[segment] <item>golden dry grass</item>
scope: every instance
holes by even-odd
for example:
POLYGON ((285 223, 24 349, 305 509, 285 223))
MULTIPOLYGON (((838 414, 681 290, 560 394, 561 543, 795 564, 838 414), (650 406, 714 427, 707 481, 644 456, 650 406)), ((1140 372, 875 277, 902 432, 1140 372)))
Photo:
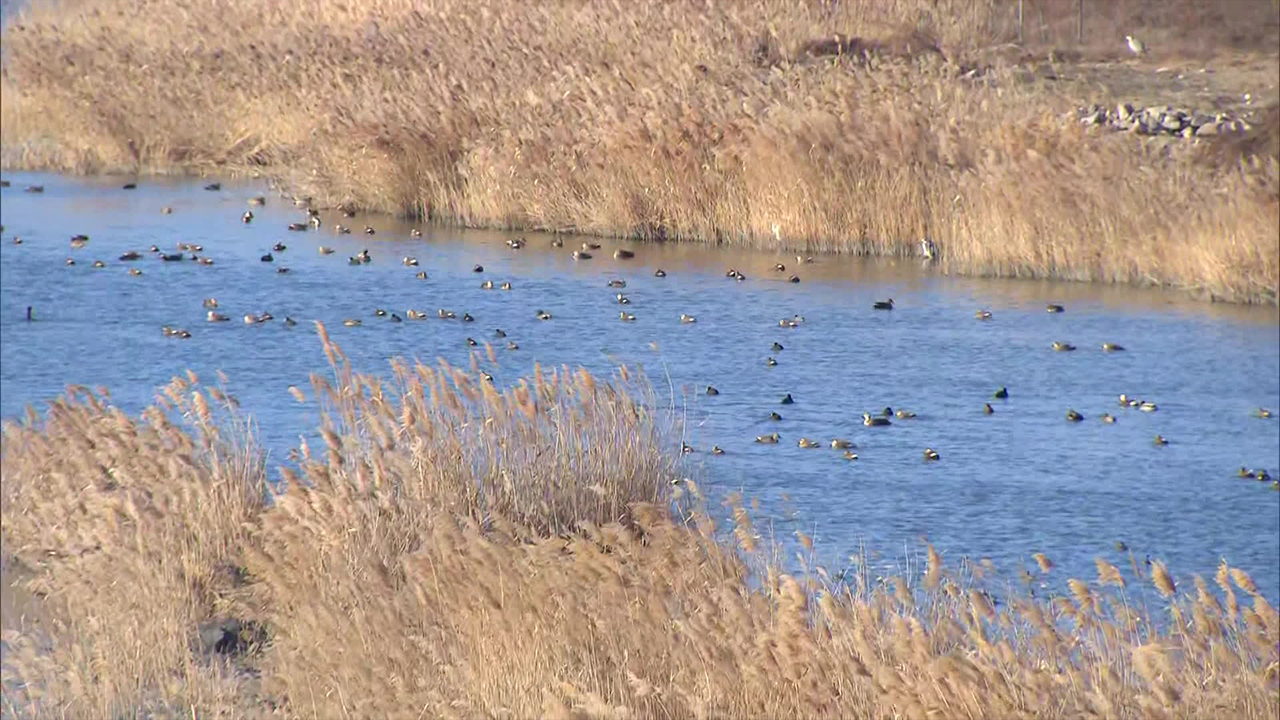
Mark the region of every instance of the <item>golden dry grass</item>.
MULTIPOLYGON (((783 249, 895 256, 914 255, 921 235, 936 240, 943 269, 966 274, 1168 285, 1223 299, 1274 303, 1280 286, 1280 160, 1274 152, 1213 158, 1188 143, 1090 131, 1061 117, 1082 102, 1115 102, 1088 82, 1066 91, 1037 68, 1103 60, 1151 79, 1157 62, 1203 57, 1228 49, 1268 59, 1278 54, 1274 2, 1090 2, 1088 42, 1075 44, 1074 3, 1028 2, 1028 36, 1018 48, 1011 0, 844 0, 840 2, 665 3, 358 0, 349 3, 204 0, 195 3, 79 0, 41 5, 4 31, 3 138, 5 165, 84 171, 260 173, 321 201, 420 216, 436 222, 701 241, 783 249), (1136 67, 1124 56, 1122 27, 1146 36, 1154 55, 1136 67), (980 80, 959 77, 976 67, 980 80)), ((1270 103, 1273 82, 1254 93, 1270 103)), ((1265 122, 1257 133, 1280 133, 1265 122)))
POLYGON ((123 416, 102 393, 74 387, 43 416, 5 427, 0 467, 4 554, 24 570, 39 625, 5 618, 2 713, 14 717, 457 717, 524 718, 736 717, 1273 718, 1280 709, 1280 618, 1244 571, 1221 564, 1215 593, 1201 577, 1177 584, 1159 563, 1150 582, 1098 560, 1098 578, 1069 579, 1070 594, 1033 598, 1011 586, 988 563, 951 566, 930 546, 924 575, 875 579, 864 568, 834 575, 803 558, 787 573, 739 499, 731 496, 732 532, 719 533, 696 483, 670 484, 677 428, 655 409, 644 380, 622 370, 608 383, 581 371, 551 373, 500 392, 471 371, 395 363, 390 382, 352 373, 337 345, 324 341, 335 372, 311 378, 312 395, 324 408, 321 446, 299 449, 298 464, 268 501, 264 469, 232 397, 191 377, 176 378, 140 420, 123 416), (254 644, 234 658, 203 651, 196 640, 198 623, 227 615, 248 622, 254 644), (1166 593, 1154 623, 1136 599, 1140 587, 1166 593))

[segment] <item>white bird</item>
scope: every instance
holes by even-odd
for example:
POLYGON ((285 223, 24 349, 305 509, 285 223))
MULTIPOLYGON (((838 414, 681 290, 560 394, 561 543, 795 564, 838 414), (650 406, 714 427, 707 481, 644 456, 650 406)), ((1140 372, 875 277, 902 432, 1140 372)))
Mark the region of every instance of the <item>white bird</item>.
POLYGON ((1145 45, 1139 40, 1131 36, 1126 35, 1127 46, 1132 53, 1139 56, 1144 55, 1146 51, 1145 45))
POLYGON ((920 239, 920 247, 922 256, 927 260, 933 260, 936 256, 937 250, 935 245, 928 237, 920 239))

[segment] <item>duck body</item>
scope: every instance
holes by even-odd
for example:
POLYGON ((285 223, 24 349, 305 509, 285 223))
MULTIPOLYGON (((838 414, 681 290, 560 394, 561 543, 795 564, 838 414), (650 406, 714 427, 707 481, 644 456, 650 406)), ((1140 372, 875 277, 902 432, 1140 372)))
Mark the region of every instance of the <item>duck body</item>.
POLYGON ((873 309, 878 310, 894 310, 894 302, 892 298, 884 301, 875 301, 873 304, 873 309))
POLYGON ((996 399, 1007 399, 1009 396, 1009 394, 1006 387, 1001 387, 992 395, 996 399))
POLYGON ((854 444, 848 440, 837 438, 833 438, 830 442, 831 447, 835 449, 845 449, 854 447, 854 444))
POLYGON ((1082 415, 1073 409, 1071 409, 1067 412, 1066 417, 1070 422, 1079 422, 1084 419, 1083 415, 1082 415))
POLYGON ((1053 350, 1060 352, 1068 352, 1076 350, 1075 346, 1067 342, 1055 341, 1052 345, 1053 350))
POLYGON ((783 405, 794 404, 794 400, 791 394, 787 393, 780 401, 783 405))
POLYGON ((1046 307, 1046 311, 1049 313, 1060 313, 1064 312, 1065 308, 1061 305, 1055 304, 1048 304, 1046 307))
POLYGON ((1101 349, 1106 352, 1118 352, 1126 350, 1124 347, 1115 343, 1105 342, 1101 344, 1101 349))
POLYGON ((984 403, 983 410, 983 414, 989 415, 994 414, 994 410, 992 406, 988 403, 984 403))
POLYGON ((890 420, 886 417, 880 416, 874 416, 869 413, 863 412, 863 424, 868 427, 883 426, 888 426, 892 424, 890 420))
POLYGON ((798 447, 807 449, 816 448, 820 446, 817 442, 810 439, 802 437, 798 442, 798 447))
POLYGON ((755 442, 762 444, 775 444, 779 442, 781 436, 775 432, 768 435, 757 436, 755 442))
POLYGON ((992 319, 993 315, 990 311, 982 310, 976 310, 975 313, 975 318, 982 320, 988 320, 992 319))
POLYGON ((695 316, 684 314, 680 315, 680 320, 682 323, 689 324, 696 323, 697 321, 695 316))
POLYGON ((940 459, 939 453, 935 450, 931 448, 926 448, 923 453, 923 456, 926 461, 936 461, 940 459))

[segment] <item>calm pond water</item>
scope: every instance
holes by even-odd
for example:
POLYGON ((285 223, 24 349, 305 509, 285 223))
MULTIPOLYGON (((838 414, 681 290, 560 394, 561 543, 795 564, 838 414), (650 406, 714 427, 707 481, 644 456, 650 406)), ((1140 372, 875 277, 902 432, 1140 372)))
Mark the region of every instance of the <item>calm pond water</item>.
POLYGON ((326 362, 307 321, 322 320, 359 369, 386 373, 393 355, 468 364, 467 336, 485 340, 500 326, 521 348, 501 351, 500 385, 532 372, 535 363, 581 365, 607 374, 617 363, 642 364, 664 396, 669 376, 693 448, 688 471, 711 486, 759 499, 780 538, 799 528, 817 537, 819 556, 833 566, 862 546, 899 558, 924 535, 949 559, 988 557, 1004 570, 1033 566, 1029 555, 1042 550, 1058 564, 1055 576, 1093 578, 1095 555, 1129 566, 1112 544, 1124 540, 1138 556, 1165 558, 1178 579, 1213 571, 1221 556, 1249 571, 1273 602, 1280 596, 1280 492, 1234 476, 1241 464, 1280 475, 1280 420, 1250 417, 1260 405, 1280 412, 1280 324, 1276 310, 1193 303, 1173 294, 1081 285, 949 278, 915 264, 824 258, 801 267, 790 257, 683 245, 639 245, 606 241, 591 261, 574 262, 569 253, 582 239, 551 249, 549 236, 530 234, 528 248, 514 253, 501 233, 423 228, 424 238, 410 239, 410 225, 390 218, 325 214, 323 231, 287 232, 304 214, 260 186, 227 184, 213 193, 198 182, 143 179, 139 190, 121 190, 122 179, 85 180, 11 172, 0 203, 0 416, 11 419, 75 383, 108 386, 117 405, 137 412, 169 378, 190 367, 209 382, 223 370, 277 462, 315 422, 286 392, 326 362), (373 311, 442 308, 473 314, 477 322, 388 322, 373 311), (215 266, 158 262, 145 251, 152 244, 171 251, 178 241, 202 244, 215 266), (860 414, 889 406, 919 413, 888 428, 864 428, 860 414), (1155 401, 1159 412, 1143 413, 1118 407, 1120 392, 1155 401), (848 462, 826 444, 836 435, 857 442, 858 462, 848 462), (232 323, 206 323, 201 299, 215 296, 232 323), (631 304, 620 309, 606 281, 623 278, 631 304), (253 195, 268 195, 251 225, 239 219, 253 195), (194 337, 184 341, 161 337, 163 324, 188 328, 194 337), (247 327, 240 316, 266 309, 276 321, 247 327), (374 262, 351 268, 346 258, 368 247, 374 262), (512 292, 481 290, 483 279, 513 282, 512 292), (277 241, 289 245, 270 265, 258 260, 277 241), (783 439, 777 446, 755 444, 754 437, 777 430, 783 439), (79 232, 92 237, 86 248, 73 251, 67 240, 79 232), (893 312, 873 311, 873 301, 893 297, 893 312), (799 328, 780 328, 779 318, 804 315, 799 328), (611 258, 620 245, 637 252, 632 261, 611 258), (144 253, 135 264, 115 260, 129 249, 144 253), (823 449, 799 449, 801 436, 821 441, 823 449), (1076 352, 1053 352, 1053 341, 1073 342, 1076 352), (748 276, 744 283, 724 277, 730 265, 748 276), (937 448, 941 462, 924 462, 923 448, 937 448), (1125 352, 1103 353, 1103 341, 1123 344, 1125 352), (988 323, 973 318, 978 307, 995 313, 988 323), (1062 315, 1045 312, 1047 301, 1066 305, 1062 315), (354 226, 355 235, 334 234, 338 222, 354 226), (1001 385, 1009 387, 1009 400, 990 399, 1001 385), (1064 418, 1072 407, 1086 417, 1078 424, 1064 418), (549 323, 534 319, 539 307, 555 315, 549 323), (44 184, 43 194, 23 193, 27 184, 44 184), (1119 417, 1114 426, 1099 422, 1104 411, 1119 417), (421 267, 402 266, 406 254, 419 258, 421 267), (636 322, 619 322, 621 309, 636 314, 636 322), (361 327, 342 327, 344 318, 362 318, 361 327), (280 325, 285 314, 300 321, 293 329, 280 325), (1157 432, 1171 443, 1155 447, 1157 432))

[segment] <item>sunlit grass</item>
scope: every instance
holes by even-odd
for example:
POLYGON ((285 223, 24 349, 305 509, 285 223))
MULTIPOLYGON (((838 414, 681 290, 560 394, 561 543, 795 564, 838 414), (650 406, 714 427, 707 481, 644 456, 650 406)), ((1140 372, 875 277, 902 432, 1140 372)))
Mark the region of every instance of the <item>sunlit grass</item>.
MULTIPOLYGON (((876 578, 864 562, 838 574, 816 564, 813 541, 799 534, 795 561, 780 562, 781 546, 753 526, 751 506, 729 496, 730 527, 719 528, 696 482, 674 484, 679 424, 656 404, 644 379, 623 368, 609 380, 565 368, 499 388, 482 378, 496 363, 478 351, 469 370, 396 361, 388 380, 356 373, 319 328, 333 372, 315 375, 294 394, 322 409, 321 444, 301 447, 279 486, 269 486, 259 452, 226 389, 176 377, 140 419, 123 416, 102 392, 73 387, 45 414, 5 428, 0 466, 3 548, 23 571, 40 624, 5 617, 4 713, 19 717, 232 716, 341 717, 960 717, 1273 718, 1280 707, 1280 618, 1244 571, 1223 563, 1213 581, 1176 576, 1161 563, 1124 571, 1099 557, 1097 578, 1057 578, 1070 592, 1033 596, 1030 582, 1007 578, 986 562, 949 564, 930 546, 922 570, 876 578), (233 616, 258 629, 255 646, 234 659, 208 653, 195 642, 199 622, 233 616)), ((1054 580, 1053 560, 1038 554, 1039 571, 1054 580)))
MULTIPOLYGON (((437 222, 705 241, 759 247, 891 256, 913 256, 923 235, 935 239, 943 268, 966 274, 1168 285, 1227 300, 1275 302, 1280 281, 1280 167, 1274 141, 1258 155, 1227 154, 1210 163, 1192 143, 1090 131, 1062 117, 1078 103, 1046 81, 1028 81, 1018 53, 1008 54, 1014 3, 922 0, 723 4, 360 0, 349 3, 203 0, 199 3, 81 1, 43 4, 4 34, 3 137, 6 165, 89 172, 113 170, 263 173, 324 202, 421 216, 437 222), (971 67, 983 70, 978 80, 960 77, 971 67)), ((1189 46, 1198 33, 1170 36, 1179 22, 1207 37, 1269 37, 1268 3, 1235 3, 1227 13, 1197 3, 1128 1, 1089 6, 1096 23, 1159 21, 1149 32, 1189 46)), ((1052 42, 1074 36, 1071 12, 1033 3, 1052 42)), ((1122 51, 1122 37, 1090 37, 1104 59, 1122 51)), ((1259 131, 1275 136, 1274 116, 1259 131)))

